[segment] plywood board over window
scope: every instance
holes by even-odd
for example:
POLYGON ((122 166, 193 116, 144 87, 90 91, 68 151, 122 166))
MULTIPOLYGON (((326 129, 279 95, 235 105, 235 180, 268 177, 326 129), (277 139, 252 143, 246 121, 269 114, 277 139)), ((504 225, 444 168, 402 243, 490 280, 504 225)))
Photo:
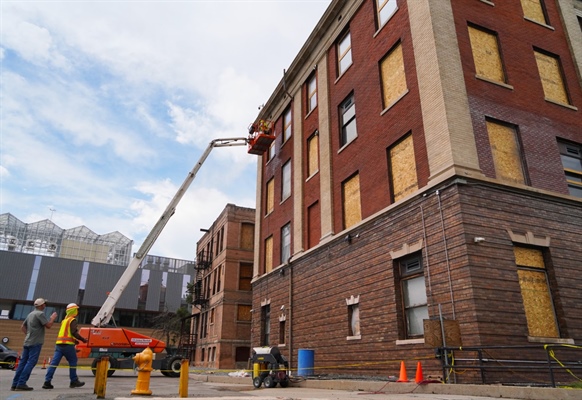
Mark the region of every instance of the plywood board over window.
POLYGON ((344 226, 346 229, 358 223, 362 218, 361 214, 360 191, 359 175, 357 174, 343 183, 342 188, 343 202, 344 226))
POLYGON ((524 14, 525 17, 531 20, 538 22, 542 24, 547 24, 541 0, 521 0, 521 3, 524 14))
POLYGON ((248 223, 241 223, 241 249, 248 250, 254 250, 254 224, 248 223))
POLYGON ((273 270, 273 237, 271 236, 272 237, 267 238, 265 242, 265 272, 267 273, 273 270))
POLYGON ((394 201, 397 201, 418 189, 418 184, 412 134, 407 137, 391 148, 389 152, 392 187, 394 201))
POLYGON ((566 90, 562 74, 560 62, 558 58, 538 51, 534 51, 536 62, 537 64, 545 98, 549 100, 564 104, 569 104, 568 96, 566 90))
POLYGON ((274 180, 272 179, 267 182, 266 210, 266 214, 267 214, 271 213, 274 209, 274 180))
POLYGON ((470 26, 468 28, 473 57, 476 71, 476 75, 497 82, 505 83, 505 75, 498 43, 498 39, 496 34, 470 26))
POLYGON ((308 177, 312 175, 319 170, 318 161, 319 146, 318 139, 319 138, 318 134, 313 134, 308 140, 307 146, 308 148, 308 177))
POLYGON ((522 184, 525 183, 520 152, 517 137, 517 130, 512 126, 491 121, 487 121, 486 123, 497 178, 505 181, 522 184))
POLYGON ((407 91, 406 79, 403 59, 402 46, 400 42, 382 61, 380 66, 381 70, 384 108, 388 108, 392 104, 407 91))
POLYGON ((554 307, 547 279, 546 271, 542 251, 537 249, 521 247, 515 246, 514 253, 518 268, 517 273, 526 316, 529 335, 536 337, 559 337, 559 333, 556 321, 554 307))

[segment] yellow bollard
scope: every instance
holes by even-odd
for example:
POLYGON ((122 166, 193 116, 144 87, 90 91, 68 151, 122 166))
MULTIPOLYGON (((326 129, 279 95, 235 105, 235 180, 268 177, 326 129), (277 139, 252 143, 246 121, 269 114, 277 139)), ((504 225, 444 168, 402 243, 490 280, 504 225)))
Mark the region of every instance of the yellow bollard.
POLYGON ((104 356, 98 361, 96 369, 95 377, 94 394, 96 394, 98 399, 104 399, 106 391, 106 384, 109 366, 109 356, 104 356))
POLYGON ((179 389, 179 397, 182 398, 187 398, 188 396, 188 386, 189 372, 188 368, 189 364, 189 360, 186 359, 182 359, 181 362, 180 374, 179 389))
POLYGON ((137 366, 138 376, 135 389, 131 391, 131 394, 144 395, 151 395, 152 391, 149 389, 151 370, 152 372, 152 364, 153 352, 149 347, 140 353, 139 353, 134 356, 134 362, 137 366))

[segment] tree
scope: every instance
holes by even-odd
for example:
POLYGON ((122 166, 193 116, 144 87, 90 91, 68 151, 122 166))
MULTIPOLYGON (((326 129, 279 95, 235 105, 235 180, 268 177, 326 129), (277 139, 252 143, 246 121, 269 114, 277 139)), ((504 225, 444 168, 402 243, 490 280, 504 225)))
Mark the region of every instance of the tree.
POLYGON ((163 337, 169 347, 176 347, 180 342, 180 337, 183 335, 189 335, 190 331, 190 323, 183 324, 182 321, 191 315, 187 308, 181 307, 175 313, 166 311, 153 318, 153 333, 163 337))

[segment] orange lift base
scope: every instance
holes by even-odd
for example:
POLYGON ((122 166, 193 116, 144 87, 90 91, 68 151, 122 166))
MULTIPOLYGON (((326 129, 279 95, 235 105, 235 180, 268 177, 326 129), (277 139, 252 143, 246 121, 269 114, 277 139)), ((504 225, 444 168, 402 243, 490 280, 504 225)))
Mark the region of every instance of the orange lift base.
POLYGON ((265 153, 269 148, 272 143, 275 139, 275 136, 262 133, 256 134, 256 136, 249 138, 249 142, 248 153, 250 154, 261 155, 265 153))

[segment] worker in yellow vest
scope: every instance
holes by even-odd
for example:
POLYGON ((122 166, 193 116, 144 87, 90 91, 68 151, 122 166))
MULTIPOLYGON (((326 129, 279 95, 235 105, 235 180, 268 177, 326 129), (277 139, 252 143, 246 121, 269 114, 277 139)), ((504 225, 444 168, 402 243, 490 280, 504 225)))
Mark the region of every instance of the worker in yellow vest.
POLYGON ((79 305, 70 302, 66 309, 66 316, 61 325, 56 342, 55 352, 53 356, 45 377, 45 381, 42 387, 44 389, 53 389, 54 387, 51 382, 56 370, 63 356, 65 357, 69 365, 70 388, 76 388, 84 386, 85 382, 79 381, 77 373, 77 357, 75 345, 78 340, 86 343, 87 339, 82 337, 78 332, 77 320, 75 318, 78 314, 79 305))

